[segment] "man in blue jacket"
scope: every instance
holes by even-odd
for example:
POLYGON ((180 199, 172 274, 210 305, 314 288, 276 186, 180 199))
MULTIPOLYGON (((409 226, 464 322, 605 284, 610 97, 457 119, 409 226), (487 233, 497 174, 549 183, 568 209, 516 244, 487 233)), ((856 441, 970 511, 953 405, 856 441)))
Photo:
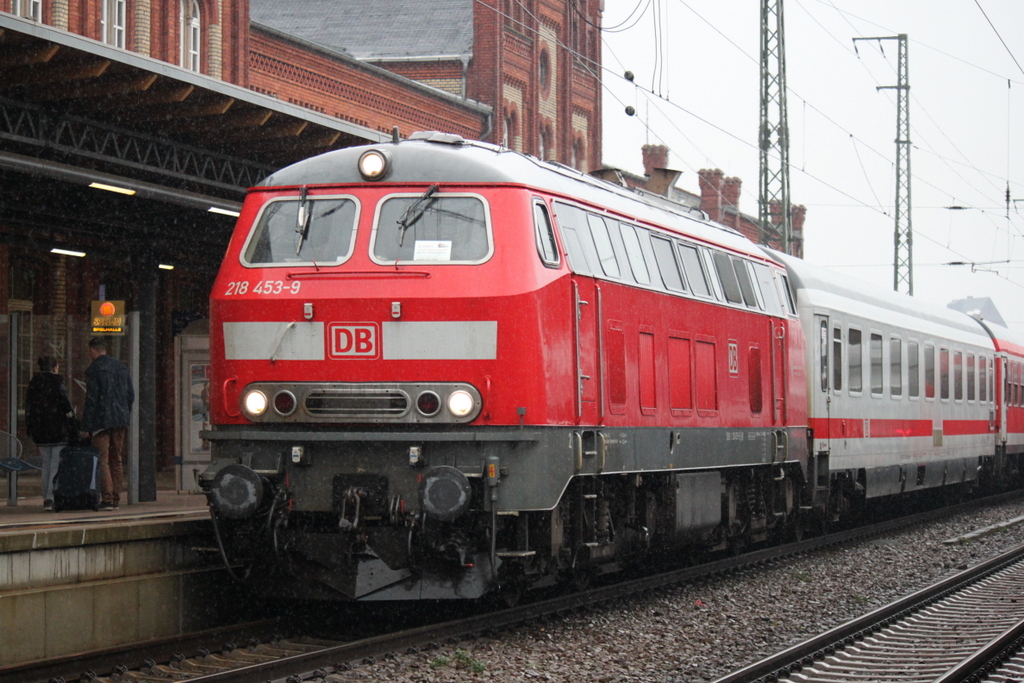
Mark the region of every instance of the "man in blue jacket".
POLYGON ((87 387, 86 401, 81 424, 82 436, 91 435, 93 445, 99 450, 101 471, 101 510, 118 509, 123 477, 123 465, 127 432, 135 394, 128 369, 123 363, 107 355, 107 344, 102 338, 92 338, 88 344, 92 362, 86 371, 87 387))

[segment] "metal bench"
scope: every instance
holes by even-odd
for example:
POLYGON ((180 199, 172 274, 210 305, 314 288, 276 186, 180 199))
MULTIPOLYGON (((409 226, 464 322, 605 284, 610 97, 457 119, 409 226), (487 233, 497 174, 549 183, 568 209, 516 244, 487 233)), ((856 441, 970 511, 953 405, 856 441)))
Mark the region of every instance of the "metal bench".
POLYGON ((17 498, 18 474, 23 471, 30 470, 41 470, 41 458, 23 458, 23 448, 19 439, 14 435, 0 430, 0 468, 8 477, 8 506, 17 506, 17 498))

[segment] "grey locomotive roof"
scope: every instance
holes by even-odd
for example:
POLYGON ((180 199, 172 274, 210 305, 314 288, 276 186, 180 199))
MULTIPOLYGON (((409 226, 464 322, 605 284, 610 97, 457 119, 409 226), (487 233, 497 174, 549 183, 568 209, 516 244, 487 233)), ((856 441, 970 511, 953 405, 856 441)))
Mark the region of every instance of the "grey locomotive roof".
POLYGON ((468 57, 472 55, 473 37, 473 0, 435 0, 410 2, 406 0, 375 0, 371 2, 351 0, 298 0, 291 2, 276 0, 250 0, 250 17, 254 21, 336 51, 345 52, 359 59, 403 59, 448 56, 468 57))
POLYGON ((749 240, 727 227, 705 220, 700 212, 693 212, 683 205, 671 205, 661 197, 638 194, 620 186, 597 179, 569 167, 553 164, 488 143, 464 140, 460 137, 429 132, 416 134, 403 142, 340 149, 307 159, 273 173, 261 183, 260 187, 295 187, 300 186, 361 184, 365 182, 357 171, 357 161, 363 153, 372 148, 384 150, 392 159, 392 170, 383 182, 408 183, 438 183, 443 191, 446 184, 505 183, 536 188, 609 209, 747 254, 764 256, 749 240))

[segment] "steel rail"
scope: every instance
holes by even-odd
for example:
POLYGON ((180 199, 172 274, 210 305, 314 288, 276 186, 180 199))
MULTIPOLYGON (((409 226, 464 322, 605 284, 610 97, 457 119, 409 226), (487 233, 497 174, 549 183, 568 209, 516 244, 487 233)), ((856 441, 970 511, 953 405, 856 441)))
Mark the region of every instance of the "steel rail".
MULTIPOLYGON (((916 611, 966 587, 995 572, 1024 558, 1024 546, 1020 546, 973 567, 946 578, 891 603, 727 675, 717 679, 712 683, 751 683, 755 681, 775 681, 789 676, 794 667, 807 665, 824 658, 874 632, 899 621, 916 611)), ((1019 624, 988 644, 986 651, 1008 638, 1022 624, 1019 624)), ((953 683, 965 680, 966 678, 951 678, 943 683, 953 683)), ((1017 638, 1009 638, 1010 643, 1017 638)))

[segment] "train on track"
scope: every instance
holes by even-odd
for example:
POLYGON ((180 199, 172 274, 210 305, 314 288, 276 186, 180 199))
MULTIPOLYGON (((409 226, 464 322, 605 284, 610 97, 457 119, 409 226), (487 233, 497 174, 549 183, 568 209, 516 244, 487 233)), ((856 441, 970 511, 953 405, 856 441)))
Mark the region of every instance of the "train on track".
POLYGON ((975 488, 1019 486, 1024 439, 1024 336, 982 320, 848 280, 757 245, 690 208, 500 147, 439 133, 418 133, 404 140, 329 152, 280 170, 249 191, 211 294, 211 466, 201 476, 225 559, 266 595, 319 600, 408 600, 469 598, 592 577, 673 553, 740 548, 826 526, 878 499, 939 490, 958 496, 975 488))

